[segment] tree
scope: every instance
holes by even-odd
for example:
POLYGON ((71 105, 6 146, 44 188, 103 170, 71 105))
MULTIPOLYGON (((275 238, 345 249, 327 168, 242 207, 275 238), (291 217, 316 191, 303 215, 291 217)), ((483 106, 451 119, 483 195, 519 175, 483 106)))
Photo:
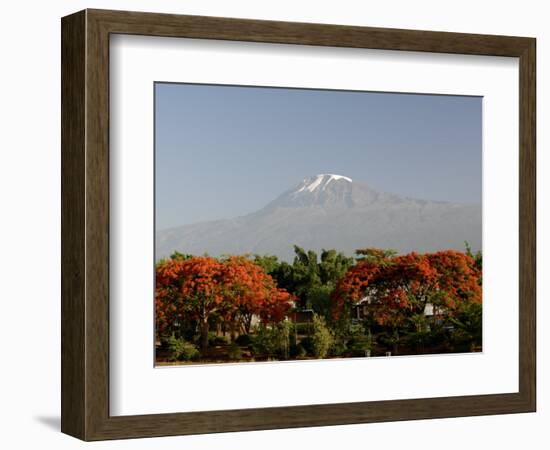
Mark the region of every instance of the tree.
POLYGON ((265 321, 281 321, 285 316, 294 298, 285 291, 278 288, 271 277, 265 273, 263 269, 248 258, 240 256, 233 256, 220 260, 211 257, 204 256, 185 258, 178 257, 160 262, 156 269, 156 306, 157 332, 162 333, 170 330, 176 322, 196 321, 199 325, 201 349, 205 350, 208 344, 209 320, 216 315, 228 321, 234 332, 236 326, 243 325, 248 333, 253 313, 257 314, 265 321))
POLYGON ((400 310, 406 310, 412 313, 422 313, 429 302, 452 311, 457 304, 465 301, 481 303, 481 288, 479 284, 480 272, 476 269, 472 258, 461 252, 450 250, 423 255, 414 253, 397 256, 380 255, 376 258, 367 258, 351 268, 338 284, 333 297, 333 312, 337 315, 354 305, 361 300, 368 300, 368 308, 379 324, 399 320, 400 310))
POLYGON ((481 304, 470 302, 460 305, 455 314, 449 321, 454 325, 455 329, 453 336, 454 341, 460 344, 461 342, 469 345, 472 352, 477 345, 481 345, 482 341, 482 309, 481 304))
POLYGON ((482 252, 479 250, 474 254, 472 251, 471 247, 467 241, 466 242, 465 240, 464 245, 465 243, 466 255, 473 259, 476 268, 480 273, 480 286, 481 284, 482 262, 483 260, 482 256, 482 252))
POLYGON ((328 250, 322 249, 319 266, 319 276, 323 285, 330 285, 333 289, 337 282, 355 262, 352 257, 347 257, 343 252, 338 252, 334 249, 328 250))
POLYGON ((318 284, 308 287, 306 297, 307 304, 314 312, 314 313, 326 318, 330 318, 331 296, 335 286, 331 283, 326 284, 318 284))
POLYGON ((312 306, 308 298, 308 294, 311 288, 321 284, 316 252, 312 250, 306 251, 302 248, 295 245, 294 247, 296 256, 295 256, 293 264, 293 278, 295 291, 294 291, 300 302, 300 306, 303 308, 311 308, 312 306))
POLYGON ((260 255, 256 254, 253 259, 254 263, 261 267, 266 273, 272 276, 277 270, 279 268, 280 264, 277 256, 273 255, 260 255))
POLYGON ((174 251, 170 256, 170 259, 182 259, 184 260, 189 259, 193 257, 193 255, 189 254, 184 254, 178 251, 174 251))
POLYGON ((452 250, 426 254, 411 253, 398 256, 371 249, 363 251, 365 258, 349 270, 338 284, 332 297, 332 311, 334 319, 342 321, 349 320, 353 307, 362 301, 368 312, 368 319, 372 319, 377 325, 389 328, 386 334, 392 338, 392 342, 398 342, 400 330, 417 327, 418 321, 412 319, 423 313, 428 303, 432 304, 436 313, 452 316, 463 303, 481 303, 481 289, 479 280, 481 273, 477 270, 473 259, 466 254, 452 250))
POLYGON ((224 293, 228 302, 225 313, 230 322, 242 326, 244 332, 249 334, 253 315, 258 315, 265 322, 279 322, 285 317, 294 298, 285 290, 277 287, 272 277, 267 274, 262 267, 253 261, 243 256, 232 256, 223 260, 224 270, 224 282, 226 286, 224 293))
POLYGON ((156 275, 156 295, 157 325, 161 330, 175 318, 183 320, 194 319, 199 323, 201 349, 205 350, 208 345, 209 318, 216 312, 223 310, 225 300, 224 269, 223 264, 211 257, 193 257, 188 259, 178 258, 167 260, 157 266, 156 275))
POLYGON ((295 256, 292 265, 285 262, 274 264, 272 257, 256 257, 264 267, 268 267, 271 274, 279 286, 296 295, 299 307, 313 309, 316 313, 328 317, 330 294, 333 290, 339 278, 345 274, 348 268, 354 264, 354 259, 334 250, 322 250, 319 258, 318 254, 312 250, 307 251, 298 246, 294 246, 295 256))
POLYGON ((426 255, 430 264, 437 272, 437 277, 439 292, 437 299, 439 305, 452 312, 464 302, 470 302, 481 304, 482 300, 481 277, 481 270, 478 269, 474 259, 470 256, 464 253, 452 250, 448 250, 429 254, 426 255))
POLYGON ((326 325, 324 318, 319 316, 316 313, 313 317, 313 332, 311 336, 312 344, 313 355, 318 358, 324 358, 326 357, 334 339, 329 329, 326 325))
POLYGON ((386 261, 395 256, 398 253, 394 250, 390 249, 381 249, 372 247, 368 247, 370 248, 358 249, 355 252, 357 261, 361 261, 380 262, 386 261))

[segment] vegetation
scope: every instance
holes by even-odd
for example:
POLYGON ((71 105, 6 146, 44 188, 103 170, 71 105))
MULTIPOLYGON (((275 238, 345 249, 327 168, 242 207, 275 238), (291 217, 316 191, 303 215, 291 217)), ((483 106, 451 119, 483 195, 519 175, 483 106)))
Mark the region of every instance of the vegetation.
POLYGON ((289 349, 290 327, 288 323, 283 322, 281 323, 270 327, 263 325, 258 327, 251 344, 253 355, 260 359, 288 359, 289 355, 289 349))
POLYGON ((314 251, 295 246, 295 258, 291 264, 271 255, 226 256, 217 258, 176 253, 157 264, 155 300, 156 326, 158 362, 212 362, 379 356, 390 354, 413 354, 480 351, 482 343, 482 258, 481 252, 473 253, 466 242, 466 252, 449 250, 424 254, 412 253, 401 255, 392 250, 369 248, 357 250, 355 259, 333 250, 323 250, 319 255, 314 251))
POLYGON ((172 336, 167 339, 167 345, 170 352, 170 359, 173 361, 189 361, 198 358, 200 354, 196 347, 191 343, 185 341, 185 340, 176 338, 172 336))
POLYGON ((326 357, 333 342, 333 338, 331 333, 325 322, 324 318, 320 316, 315 315, 313 319, 313 330, 311 338, 312 340, 312 353, 314 357, 319 358, 324 358, 326 357))
POLYGON ((272 278, 265 273, 260 266, 246 258, 234 256, 220 260, 205 256, 187 258, 173 258, 160 262, 156 269, 156 314, 157 332, 161 334, 173 331, 172 328, 189 321, 195 323, 200 331, 200 345, 202 352, 208 348, 208 336, 210 324, 213 320, 222 321, 230 327, 232 337, 240 329, 250 331, 252 317, 256 314, 266 321, 281 321, 290 307, 291 296, 285 290, 277 288, 272 278))

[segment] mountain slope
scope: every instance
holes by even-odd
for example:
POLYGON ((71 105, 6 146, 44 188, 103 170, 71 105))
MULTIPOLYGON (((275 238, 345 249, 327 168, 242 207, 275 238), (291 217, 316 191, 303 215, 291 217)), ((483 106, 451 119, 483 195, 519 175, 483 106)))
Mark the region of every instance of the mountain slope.
POLYGON ((257 212, 233 219, 204 222, 160 231, 156 234, 156 258, 167 256, 175 250, 185 253, 202 254, 206 252, 212 255, 249 253, 274 254, 285 260, 292 261, 294 244, 310 249, 334 248, 350 255, 358 248, 373 247, 393 248, 400 252, 417 251, 421 252, 452 248, 463 250, 465 239, 475 249, 481 248, 481 205, 467 205, 419 200, 376 191, 365 184, 354 182, 349 178, 339 175, 323 174, 304 179, 302 183, 284 193, 257 212))

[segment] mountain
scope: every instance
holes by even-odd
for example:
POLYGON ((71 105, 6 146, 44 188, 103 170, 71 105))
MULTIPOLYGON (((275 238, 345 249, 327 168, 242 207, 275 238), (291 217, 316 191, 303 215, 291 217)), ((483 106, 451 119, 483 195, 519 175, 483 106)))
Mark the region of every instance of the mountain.
POLYGON ((424 252, 445 249, 464 250, 464 241, 468 241, 474 250, 481 248, 481 206, 415 199, 377 191, 364 184, 341 175, 321 174, 306 178, 298 185, 282 194, 257 212, 231 219, 204 222, 158 231, 156 235, 156 258, 169 256, 175 250, 185 253, 198 254, 207 253, 211 255, 253 253, 278 255, 282 260, 293 261, 293 244, 309 249, 317 250, 334 248, 351 256, 356 249, 368 247, 391 248, 401 253, 412 251, 424 252))

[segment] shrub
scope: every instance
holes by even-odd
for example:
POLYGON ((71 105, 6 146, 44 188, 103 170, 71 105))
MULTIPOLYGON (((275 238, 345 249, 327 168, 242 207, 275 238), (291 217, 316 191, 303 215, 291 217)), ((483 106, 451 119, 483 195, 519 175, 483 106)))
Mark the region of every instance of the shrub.
POLYGON ((348 350, 345 340, 338 336, 334 336, 332 344, 329 350, 329 353, 331 356, 338 357, 345 355, 348 350))
POLYGON ((337 326, 343 323, 336 323, 334 328, 332 330, 332 334, 333 340, 329 351, 330 355, 337 357, 347 355, 348 351, 348 347, 347 344, 350 339, 349 326, 337 326))
POLYGON ((229 359, 233 360, 237 360, 241 359, 242 355, 242 352, 240 346, 236 343, 234 342, 229 345, 228 350, 228 355, 229 359))
POLYGON ((371 350, 372 346, 371 342, 368 336, 364 335, 355 337, 349 342, 348 346, 349 350, 354 357, 362 357, 366 356, 369 350, 371 350))
POLYGON ((368 351, 372 349, 372 339, 370 333, 366 334, 363 324, 355 324, 350 327, 347 344, 347 348, 351 355, 355 357, 362 357, 366 356, 368 351))
POLYGON ((333 342, 333 338, 332 334, 327 326, 324 318, 318 315, 314 315, 313 322, 313 332, 311 337, 312 343, 312 353, 314 357, 321 358, 325 358, 333 342))
POLYGON ((283 322, 282 323, 269 327, 262 325, 258 327, 254 336, 253 335, 251 346, 253 354, 257 357, 278 358, 284 359, 288 358, 289 350, 289 338, 290 324, 283 322))
POLYGON ((173 336, 167 339, 167 345, 170 352, 172 361, 189 361, 198 358, 200 354, 196 346, 182 339, 178 339, 173 336))

